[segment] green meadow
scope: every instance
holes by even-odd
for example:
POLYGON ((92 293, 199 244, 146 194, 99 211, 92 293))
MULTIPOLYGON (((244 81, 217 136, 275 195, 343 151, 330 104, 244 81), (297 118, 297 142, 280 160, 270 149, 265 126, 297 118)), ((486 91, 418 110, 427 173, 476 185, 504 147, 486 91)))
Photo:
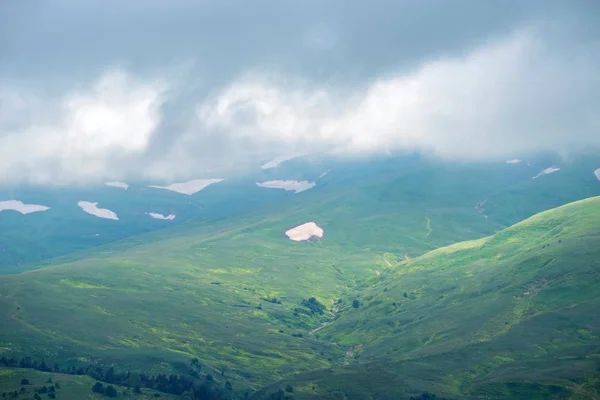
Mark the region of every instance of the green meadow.
POLYGON ((27 355, 66 365, 84 361, 151 373, 186 373, 189 360, 198 357, 206 372, 232 383, 234 393, 262 398, 291 385, 294 398, 402 399, 427 391, 449 398, 590 398, 598 393, 600 321, 597 311, 600 299, 600 198, 596 197, 544 212, 506 229, 458 200, 445 208, 424 204, 401 208, 413 201, 409 196, 370 210, 362 191, 349 189, 340 203, 326 194, 317 205, 263 215, 251 214, 237 220, 181 227, 139 236, 77 255, 56 260, 43 268, 0 277, 0 353, 27 355), (285 229, 313 219, 325 228, 325 239, 315 242, 291 242, 283 236, 285 229), (470 240, 450 245, 455 239, 470 240))

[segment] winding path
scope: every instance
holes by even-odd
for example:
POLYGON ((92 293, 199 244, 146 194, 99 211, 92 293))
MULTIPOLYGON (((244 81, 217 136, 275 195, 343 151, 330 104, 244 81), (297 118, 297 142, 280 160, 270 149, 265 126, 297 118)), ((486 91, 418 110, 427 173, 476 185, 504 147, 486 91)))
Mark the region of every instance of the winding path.
POLYGON ((328 325, 328 322, 323 322, 321 326, 316 328, 312 330, 311 330, 310 334, 313 335, 320 330, 328 325))
MULTIPOLYGON (((332 305, 333 307, 333 311, 327 311, 331 317, 332 322, 337 316, 334 312, 338 312, 338 308, 333 304, 335 304, 333 300, 331 300, 332 305)), ((310 334, 314 336, 314 334, 325 327, 330 323, 328 322, 322 322, 321 326, 317 327, 310 331, 310 334)))

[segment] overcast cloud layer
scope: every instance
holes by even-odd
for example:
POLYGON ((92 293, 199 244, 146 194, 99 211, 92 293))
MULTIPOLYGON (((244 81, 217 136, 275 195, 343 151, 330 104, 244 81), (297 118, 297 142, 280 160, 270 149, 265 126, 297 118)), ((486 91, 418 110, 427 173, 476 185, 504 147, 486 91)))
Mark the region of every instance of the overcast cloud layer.
POLYGON ((143 8, 117 1, 34 1, 0 3, 0 182, 72 183, 135 179, 173 180, 199 178, 221 178, 213 172, 240 169, 252 163, 258 169, 266 158, 291 154, 332 154, 350 156, 419 151, 450 159, 469 160, 506 160, 535 150, 568 154, 600 147, 600 30, 595 23, 600 7, 596 0, 567 2, 533 1, 508 4, 503 1, 443 1, 309 2, 241 1, 149 1, 143 8))

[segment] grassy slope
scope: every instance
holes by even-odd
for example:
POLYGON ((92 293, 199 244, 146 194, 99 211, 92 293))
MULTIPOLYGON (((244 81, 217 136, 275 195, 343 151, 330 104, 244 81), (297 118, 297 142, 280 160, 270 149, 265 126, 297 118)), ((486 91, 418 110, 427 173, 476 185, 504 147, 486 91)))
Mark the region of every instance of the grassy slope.
POLYGON ((251 182, 228 181, 211 185, 193 196, 133 184, 127 191, 119 188, 101 187, 58 188, 54 187, 8 189, 0 187, 0 200, 17 199, 29 204, 40 204, 52 207, 47 211, 23 215, 14 211, 0 211, 0 273, 13 273, 37 267, 40 263, 47 263, 52 258, 95 247, 133 236, 182 224, 192 220, 203 223, 225 219, 235 219, 241 214, 260 205, 280 202, 291 195, 285 193, 261 190, 251 182), (80 200, 99 202, 98 207, 115 211, 119 217, 119 221, 98 218, 83 212, 77 205, 80 200), (154 212, 166 215, 173 213, 177 217, 172 221, 157 220, 147 216, 146 212, 154 212))
POLYGON ((538 162, 531 166, 521 164, 508 166, 519 169, 532 175, 543 168, 555 165, 560 166, 560 171, 547 175, 543 175, 534 180, 530 177, 489 194, 488 200, 484 206, 486 214, 497 222, 504 224, 511 225, 520 220, 525 216, 531 216, 541 211, 551 209, 567 203, 582 199, 600 195, 600 183, 592 172, 600 165, 600 160, 596 157, 585 157, 575 162, 554 162, 548 161, 538 162))
MULTIPOLYGON (((60 387, 56 391, 56 398, 63 400, 99 400, 108 398, 100 394, 91 392, 92 387, 97 381, 88 376, 82 376, 54 373, 42 372, 30 369, 10 368, 0 367, 0 394, 4 392, 12 392, 16 391, 20 392, 21 388, 25 387, 26 391, 20 394, 18 399, 25 400, 34 398, 34 393, 43 386, 49 386, 58 383, 60 387), (24 377, 29 381, 29 385, 21 385, 21 381, 24 377), (52 383, 47 383, 50 378, 52 383)), ((154 395, 159 394, 159 398, 168 400, 180 398, 175 396, 148 389, 142 389, 142 394, 134 394, 131 389, 123 387, 116 386, 119 399, 137 399, 142 400, 155 399, 154 395)), ((46 394, 41 394, 42 399, 50 399, 46 394)))
POLYGON ((279 213, 250 215, 237 221, 222 221, 203 226, 184 226, 135 238, 90 252, 82 259, 65 257, 61 262, 43 269, 0 278, 0 317, 7 322, 0 331, 0 346, 6 351, 33 353, 62 360, 78 355, 90 355, 144 369, 161 368, 163 359, 175 364, 195 356, 210 367, 219 371, 227 368, 236 388, 256 387, 292 373, 342 364, 345 351, 343 347, 317 340, 308 333, 330 316, 309 317, 292 315, 302 299, 314 296, 327 305, 348 294, 361 282, 374 278, 394 260, 392 249, 401 257, 407 252, 411 256, 456 240, 476 237, 493 230, 497 225, 476 213, 470 201, 445 204, 422 204, 411 207, 414 195, 392 196, 389 190, 398 190, 405 184, 384 186, 374 181, 372 190, 364 190, 364 186, 348 187, 333 197, 326 187, 320 192, 298 194, 296 208, 279 213), (290 227, 314 219, 326 229, 326 239, 317 243, 295 243, 285 239, 283 232, 290 227), (260 299, 279 297, 283 304, 271 304, 260 299), (381 202, 382 190, 394 199, 381 202), (434 232, 428 232, 426 217, 430 218, 434 232), (303 205, 303 198, 317 200, 303 205), (290 336, 302 332, 303 338, 290 336))
POLYGON ((268 219, 258 212, 233 221, 225 220, 202 226, 184 226, 131 239, 87 253, 84 258, 67 258, 44 269, 0 278, 0 318, 7 322, 0 331, 0 350, 52 356, 59 360, 88 354, 133 368, 162 369, 166 359, 175 370, 179 362, 197 356, 208 366, 231 377, 235 388, 255 387, 298 372, 344 364, 346 345, 353 337, 340 334, 339 345, 307 334, 329 317, 293 317, 293 311, 303 298, 314 296, 327 305, 379 281, 377 271, 382 276, 406 254, 412 257, 437 247, 490 234, 503 226, 478 214, 473 205, 498 185, 507 185, 516 180, 495 167, 473 169, 464 165, 448 169, 419 164, 403 168, 393 165, 358 185, 336 185, 334 171, 326 176, 321 186, 294 196, 294 203, 288 208, 270 213, 268 219), (284 229, 313 219, 325 228, 326 238, 318 243, 293 243, 283 238, 284 229), (268 297, 282 298, 281 306, 260 300, 268 297), (304 338, 291 337, 301 331, 304 338))
POLYGON ((401 398, 415 392, 428 390, 455 398, 596 398, 600 390, 600 266, 600 197, 595 197, 539 214, 493 236, 436 250, 416 259, 399 263, 382 274, 378 283, 361 294, 362 307, 354 309, 346 305, 338 319, 319 332, 321 339, 355 348, 346 367, 304 374, 269 387, 262 394, 291 383, 296 387, 295 398, 364 398, 370 395, 384 399, 401 398))
POLYGON ((321 322, 319 318, 294 318, 293 311, 304 297, 316 296, 325 304, 342 296, 346 285, 351 285, 372 260, 371 255, 355 255, 350 263, 342 248, 324 243, 292 243, 282 238, 282 229, 290 222, 281 222, 278 226, 253 233, 250 226, 213 237, 188 235, 105 254, 72 263, 2 278, 0 290, 4 325, 0 333, 3 348, 44 354, 50 348, 60 360, 72 354, 91 354, 107 359, 116 359, 146 369, 164 358, 174 362, 196 356, 211 367, 220 370, 229 368, 228 374, 239 379, 242 387, 248 381, 258 385, 278 376, 329 364, 328 358, 335 359, 342 357, 342 350, 316 341, 306 333, 321 322), (270 304, 260 299, 279 297, 283 304, 270 304), (291 333, 305 333, 305 338, 292 337, 291 333), (256 308, 262 302, 262 311, 256 308))

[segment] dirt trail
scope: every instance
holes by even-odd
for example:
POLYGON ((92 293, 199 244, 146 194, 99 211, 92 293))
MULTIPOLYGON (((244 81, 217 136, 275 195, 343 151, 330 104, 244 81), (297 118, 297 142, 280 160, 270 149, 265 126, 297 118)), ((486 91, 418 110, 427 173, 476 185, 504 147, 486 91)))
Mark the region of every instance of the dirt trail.
POLYGON ((314 329, 309 333, 312 335, 313 335, 317 332, 323 328, 328 325, 328 322, 323 322, 321 326, 314 329))
POLYGON ((383 259, 389 267, 392 267, 392 264, 388 261, 386 257, 382 256, 383 258, 383 259))
MULTIPOLYGON (((335 302, 333 300, 329 300, 332 305, 332 310, 334 311, 327 311, 327 312, 331 317, 332 322, 338 316, 334 313, 340 312, 337 306, 335 306, 335 302)), ((330 323, 328 322, 322 322, 321 326, 318 327, 310 331, 310 334, 313 335, 317 332, 322 329, 330 323)))

